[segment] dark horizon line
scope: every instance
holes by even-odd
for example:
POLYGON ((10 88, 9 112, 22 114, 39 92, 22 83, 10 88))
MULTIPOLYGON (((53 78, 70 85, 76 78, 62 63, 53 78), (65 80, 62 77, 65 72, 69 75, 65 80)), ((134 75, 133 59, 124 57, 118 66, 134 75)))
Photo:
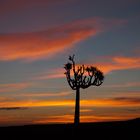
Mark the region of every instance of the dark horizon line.
MULTIPOLYGON (((20 127, 25 127, 40 126, 54 126, 69 125, 74 125, 74 123, 51 123, 43 124, 39 123, 41 124, 37 123, 39 124, 32 124, 18 125, 0 126, 0 128, 5 128, 20 127)), ((102 124, 117 123, 121 123, 125 122, 136 121, 140 122, 140 116, 139 118, 135 118, 123 120, 116 120, 108 121, 94 122, 82 122, 78 125, 84 125, 85 124, 89 125, 96 124, 102 124)))

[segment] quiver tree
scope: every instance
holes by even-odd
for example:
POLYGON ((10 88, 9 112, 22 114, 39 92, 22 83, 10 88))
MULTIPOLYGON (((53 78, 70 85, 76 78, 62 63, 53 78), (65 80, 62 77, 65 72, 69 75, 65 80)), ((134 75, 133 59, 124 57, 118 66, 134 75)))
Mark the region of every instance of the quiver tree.
POLYGON ((80 106, 80 88, 85 89, 91 86, 99 86, 103 83, 104 77, 102 72, 95 67, 91 66, 80 65, 80 66, 75 64, 74 58, 74 54, 73 56, 69 56, 69 61, 66 65, 65 63, 65 67, 64 67, 66 71, 65 73, 69 86, 74 90, 76 90, 76 100, 75 109, 74 124, 77 125, 79 124, 80 118, 79 114, 80 114, 79 110, 80 106))

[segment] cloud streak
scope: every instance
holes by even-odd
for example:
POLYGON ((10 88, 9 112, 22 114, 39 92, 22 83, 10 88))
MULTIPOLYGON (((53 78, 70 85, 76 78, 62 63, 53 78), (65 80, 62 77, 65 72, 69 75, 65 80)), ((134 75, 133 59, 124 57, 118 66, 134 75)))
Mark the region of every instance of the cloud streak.
POLYGON ((8 110, 6 111, 15 110, 23 110, 28 108, 24 107, 3 107, 5 108, 0 108, 0 110, 8 110))
POLYGON ((31 79, 39 80, 43 80, 54 79, 59 78, 57 79, 62 78, 66 77, 65 76, 64 72, 65 72, 63 68, 55 68, 55 70, 51 70, 50 72, 50 70, 47 72, 43 72, 39 74, 36 75, 32 78, 31 79))
MULTIPOLYGON (((101 70, 105 74, 107 74, 113 71, 125 70, 132 69, 140 69, 140 57, 134 57, 116 56, 110 57, 112 56, 108 56, 109 58, 109 60, 105 57, 103 61, 105 62, 99 62, 101 61, 94 63, 90 62, 86 62, 88 63, 84 65, 86 66, 87 65, 91 65, 95 66, 101 70)), ((60 68, 56 68, 54 72, 53 70, 51 71, 46 73, 42 73, 37 75, 34 77, 33 78, 33 79, 40 80, 57 79, 61 78, 65 78, 64 69, 60 68)), ((113 85, 109 87, 138 87, 140 84, 140 83, 132 82, 134 83, 127 83, 124 85, 113 85)))
MULTIPOLYGON (((81 100, 81 106, 86 107, 139 107, 140 105, 140 98, 136 97, 137 98, 133 97, 118 97, 114 98, 103 99, 89 100, 81 100)), ((75 105, 75 102, 72 100, 51 100, 53 101, 49 100, 16 100, 14 101, 8 101, 0 102, 0 107, 3 108, 8 106, 13 107, 18 107, 16 106, 21 107, 59 107, 61 106, 70 107, 75 105)))
MULTIPOLYGON (((129 115, 125 115, 121 116, 119 115, 114 116, 112 115, 113 116, 108 115, 104 116, 100 115, 81 115, 80 117, 80 121, 83 122, 101 122, 112 121, 123 120, 127 120, 132 119, 136 116, 134 115, 135 116, 129 115)), ((51 116, 33 121, 33 124, 41 124, 56 123, 73 123, 74 117, 74 116, 70 114, 68 115, 63 115, 55 116, 51 116)))
POLYGON ((109 59, 104 58, 104 62, 98 62, 93 64, 93 65, 98 67, 100 69, 106 74, 107 74, 113 71, 125 70, 130 69, 140 69, 140 57, 133 57, 117 56, 112 56, 114 57, 109 57, 109 59))
POLYGON ((8 84, 0 84, 0 93, 10 92, 15 91, 16 91, 27 88, 32 85, 30 84, 32 83, 12 83, 8 84))
POLYGON ((67 96, 72 92, 66 91, 62 92, 54 93, 26 93, 17 95, 15 96, 28 97, 33 97, 31 98, 38 97, 58 97, 67 96))
POLYGON ((9 61, 21 59, 28 60, 33 60, 41 58, 53 56, 57 53, 58 53, 62 52, 71 47, 74 47, 74 44, 86 39, 89 37, 96 35, 101 32, 108 29, 113 26, 123 24, 124 20, 107 19, 99 18, 91 18, 89 19, 85 19, 71 22, 71 23, 64 24, 57 27, 51 28, 45 31, 36 32, 32 33, 25 33, 5 34, 1 34, 0 37, 0 61, 9 61))

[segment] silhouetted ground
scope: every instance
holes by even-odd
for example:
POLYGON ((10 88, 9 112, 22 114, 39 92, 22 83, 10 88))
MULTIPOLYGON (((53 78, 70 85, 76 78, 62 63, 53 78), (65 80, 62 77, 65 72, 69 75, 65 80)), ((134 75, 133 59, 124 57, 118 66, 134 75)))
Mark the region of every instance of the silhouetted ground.
POLYGON ((37 139, 42 140, 47 139, 51 140, 52 139, 74 139, 75 137, 80 139, 83 138, 87 140, 89 139, 92 140, 100 140, 98 139, 105 140, 129 140, 127 139, 134 140, 140 140, 140 119, 133 119, 135 120, 123 121, 112 122, 92 123, 83 123, 79 125, 80 126, 76 128, 72 125, 74 124, 65 124, 45 125, 29 125, 25 126, 7 127, 0 127, 0 136, 5 140, 7 137, 11 139, 19 139, 17 140, 23 139, 27 139, 25 140, 32 139, 37 139))

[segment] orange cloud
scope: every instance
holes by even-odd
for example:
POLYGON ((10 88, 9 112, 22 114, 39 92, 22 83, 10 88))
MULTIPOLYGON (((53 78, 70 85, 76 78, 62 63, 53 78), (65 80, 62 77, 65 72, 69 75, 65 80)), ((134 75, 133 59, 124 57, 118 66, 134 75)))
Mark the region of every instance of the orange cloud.
MULTIPOLYGON (((131 115, 127 114, 129 115, 124 115, 124 113, 121 117, 119 114, 115 116, 111 115, 106 116, 98 115, 81 115, 80 118, 80 122, 101 122, 112 121, 127 120, 132 119, 140 116, 137 114, 131 115)), ((61 115, 59 116, 50 116, 42 119, 38 119, 33 121, 33 124, 41 124, 56 123, 73 123, 74 121, 74 115, 61 115)))
MULTIPOLYGON (((140 69, 140 57, 126 57, 124 56, 120 57, 114 56, 116 57, 110 57, 110 60, 106 60, 106 62, 104 58, 104 62, 99 62, 95 63, 85 64, 85 66, 87 65, 91 65, 95 66, 100 69, 100 70, 104 72, 103 73, 107 74, 113 71, 123 70, 130 69, 140 69)), ((34 77, 33 79, 42 80, 52 79, 59 78, 65 78, 65 73, 64 75, 65 70, 62 68, 56 68, 54 72, 53 70, 51 71, 46 73, 42 73, 34 77)), ((115 87, 121 86, 126 87, 135 86, 139 86, 140 84, 140 83, 128 83, 124 85, 114 85, 114 87, 117 86, 115 87)))
POLYGON ((89 107, 87 106, 91 107, 89 106, 105 107, 110 107, 108 106, 115 107, 123 107, 136 106, 140 106, 140 99, 138 98, 132 98, 134 97, 130 98, 128 98, 122 97, 124 98, 119 98, 115 97, 117 98, 107 99, 103 99, 89 100, 83 100, 81 101, 81 105, 84 104, 82 105, 89 107))
POLYGON ((45 107, 56 106, 54 107, 59 106, 73 106, 74 104, 74 102, 70 100, 64 101, 44 101, 34 100, 30 100, 26 101, 22 100, 23 101, 9 101, 11 102, 7 101, 3 102, 0 103, 0 107, 8 107, 6 106, 13 107, 42 107, 45 106, 43 107, 47 106, 45 107))
MULTIPOLYGON (((73 116, 75 102, 72 100, 59 100, 55 101, 39 100, 31 100, 25 101, 17 100, 11 100, 1 99, 0 97, 0 108, 2 108, 2 110, 0 110, 1 115, 0 116, 0 125, 9 125, 30 124, 35 124, 60 123, 73 123, 74 119, 74 114, 73 116), (35 113, 32 108, 32 111, 27 111, 31 108, 29 107, 54 107, 57 111, 57 108, 62 107, 72 107, 73 109, 66 115, 65 116, 63 111, 62 115, 57 115, 57 113, 48 114, 51 112, 47 112, 47 114, 42 113, 44 112, 39 112, 42 114, 35 113), (19 112, 24 114, 24 117, 19 117, 19 112), (16 111, 12 110, 16 108, 16 111), (6 108, 8 109, 7 111, 6 108), (28 110, 25 109, 27 108, 28 110)), ((80 121, 83 122, 97 122, 108 121, 123 120, 135 118, 139 116, 140 98, 131 97, 119 97, 115 98, 106 99, 86 100, 81 100, 81 111, 80 121), (120 107, 128 109, 123 112, 122 110, 114 112, 115 111, 109 111, 108 113, 100 112, 100 113, 93 110, 91 109, 95 107, 99 107, 103 108, 108 107, 113 109, 113 107, 120 107), (86 107, 85 109, 82 107, 86 107)))
POLYGON ((114 71, 120 70, 133 69, 139 69, 140 67, 140 57, 127 57, 123 56, 119 57, 120 56, 116 56, 114 57, 110 57, 110 60, 108 60, 105 62, 100 62, 93 64, 96 66, 100 69, 105 73, 106 73, 106 74, 111 72, 114 71), (108 61, 110 62, 107 62, 108 61))
MULTIPOLYGON (((135 107, 140 106, 140 98, 136 97, 138 98, 130 97, 132 98, 128 97, 127 98, 125 97, 119 97, 117 98, 118 97, 111 99, 104 99, 88 100, 81 100, 80 103, 81 101, 81 106, 86 107, 135 107)), ((0 107, 8 107, 6 106, 11 107, 48 107, 52 106, 56 107, 63 106, 70 107, 75 105, 75 104, 74 100, 53 100, 55 101, 51 100, 53 101, 47 100, 29 100, 23 101, 25 100, 19 101, 20 100, 16 100, 14 101, 1 101, 0 103, 0 107)))
POLYGON ((80 112, 83 113, 88 112, 92 112, 92 110, 90 109, 80 109, 80 112))
POLYGON ((95 35, 100 32, 104 30, 109 28, 111 26, 121 24, 125 22, 122 20, 113 20, 98 18, 91 18, 89 19, 85 19, 77 21, 76 21, 53 28, 49 29, 45 31, 30 33, 24 33, 6 34, 0 35, 0 59, 1 61, 5 61, 21 59, 28 59, 32 60, 37 59, 44 57, 49 57, 59 52, 62 52, 67 49, 71 47, 73 47, 74 44, 86 39, 91 36, 95 35))
MULTIPOLYGON (((140 57, 126 57, 124 56, 120 57, 116 56, 114 57, 110 57, 109 63, 108 60, 104 62, 99 62, 92 64, 87 64, 90 65, 97 66, 98 68, 106 74, 111 72, 114 71, 120 70, 133 69, 139 69, 140 67, 140 57)), ((36 79, 41 80, 51 79, 58 78, 63 78, 65 77, 64 72, 65 72, 63 68, 58 68, 60 69, 55 69, 55 71, 53 71, 46 73, 41 74, 35 77, 36 79)), ((134 82, 136 83, 128 83, 125 85, 123 86, 139 86, 139 83, 134 82)))
POLYGON ((73 123, 73 115, 61 115, 59 116, 50 116, 44 119, 45 118, 41 119, 40 119, 33 121, 33 124, 41 124, 54 123, 69 123, 67 122, 72 123, 73 123))
POLYGON ((114 121, 127 120, 132 119, 140 116, 138 114, 130 115, 124 115, 124 113, 121 117, 118 113, 116 116, 110 115, 106 116, 98 115, 90 115, 88 116, 84 115, 86 116, 81 116, 81 122, 99 122, 114 121))

